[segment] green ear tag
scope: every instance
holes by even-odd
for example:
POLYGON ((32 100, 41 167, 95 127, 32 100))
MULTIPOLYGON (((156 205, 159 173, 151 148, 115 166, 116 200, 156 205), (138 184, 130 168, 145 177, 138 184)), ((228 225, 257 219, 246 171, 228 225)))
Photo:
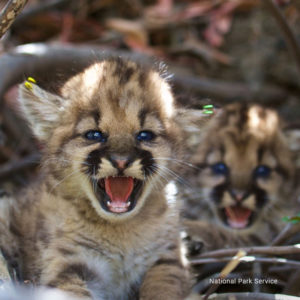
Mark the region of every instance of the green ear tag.
POLYGON ((213 110, 214 106, 210 104, 208 105, 204 105, 203 108, 203 114, 213 114, 214 112, 213 110))
POLYGON ((204 110, 203 113, 206 114, 213 114, 214 112, 210 110, 204 110))

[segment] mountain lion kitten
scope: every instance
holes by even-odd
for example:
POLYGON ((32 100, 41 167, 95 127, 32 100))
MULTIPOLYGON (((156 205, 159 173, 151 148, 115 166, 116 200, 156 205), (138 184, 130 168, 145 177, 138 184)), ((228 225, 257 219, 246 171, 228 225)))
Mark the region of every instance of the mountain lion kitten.
POLYGON ((58 288, 68 292, 76 299, 144 299, 183 299, 188 291, 187 271, 182 264, 179 251, 178 214, 174 201, 167 201, 164 190, 166 183, 161 177, 170 166, 170 160, 179 153, 181 133, 175 122, 176 112, 170 86, 159 72, 132 61, 119 58, 112 58, 96 62, 82 72, 69 79, 56 95, 42 89, 32 80, 19 88, 21 108, 35 135, 44 145, 42 164, 39 180, 24 190, 14 199, 2 199, 1 245, 4 254, 10 262, 18 266, 21 279, 30 281, 38 285, 58 288))
POLYGON ((227 247, 234 247, 269 244, 285 225, 281 217, 297 214, 295 203, 292 198, 294 169, 292 157, 281 128, 279 118, 275 111, 256 105, 249 105, 236 103, 224 107, 221 112, 211 119, 197 149, 193 154, 192 162, 200 168, 191 176, 191 183, 196 189, 186 191, 186 204, 183 215, 190 220, 186 221, 187 231, 192 241, 204 242, 205 249, 209 250, 227 247))

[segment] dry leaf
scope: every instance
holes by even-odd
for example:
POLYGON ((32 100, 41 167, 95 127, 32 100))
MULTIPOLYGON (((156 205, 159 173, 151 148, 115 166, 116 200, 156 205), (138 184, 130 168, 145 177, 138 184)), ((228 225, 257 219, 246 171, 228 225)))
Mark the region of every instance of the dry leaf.
POLYGON ((111 18, 106 22, 106 26, 111 29, 115 30, 123 34, 125 40, 131 48, 137 49, 142 49, 148 46, 148 35, 142 23, 138 21, 131 21, 123 19, 111 18))

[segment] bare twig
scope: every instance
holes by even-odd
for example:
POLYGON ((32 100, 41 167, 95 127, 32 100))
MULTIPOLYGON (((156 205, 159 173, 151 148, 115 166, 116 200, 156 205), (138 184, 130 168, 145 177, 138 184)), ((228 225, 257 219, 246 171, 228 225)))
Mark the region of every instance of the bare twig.
MULTIPOLYGON (((227 277, 239 264, 241 260, 246 254, 243 250, 239 250, 235 256, 231 258, 229 262, 222 270, 219 275, 218 279, 222 279, 227 277)), ((213 284, 215 285, 211 285, 203 299, 203 300, 207 300, 210 295, 215 291, 216 291, 219 285, 220 284, 213 284)))
POLYGON ((292 56, 294 56, 297 66, 300 73, 300 46, 292 30, 288 24, 284 16, 281 12, 279 8, 274 2, 274 0, 264 0, 265 3, 268 8, 273 15, 277 22, 281 30, 288 47, 289 50, 292 56))
MULTIPOLYGON (((249 263, 257 262, 266 263, 279 264, 283 264, 297 267, 298 269, 300 266, 300 261, 286 259, 284 258, 279 258, 271 257, 273 258, 261 257, 250 256, 246 256, 242 258, 241 257, 240 262, 251 262, 249 263)), ((193 265, 198 265, 202 264, 215 263, 226 262, 231 261, 232 257, 223 257, 219 258, 206 258, 194 259, 190 259, 190 264, 193 265)))
POLYGON ((170 53, 179 55, 184 54, 191 55, 189 54, 194 55, 204 60, 209 63, 213 61, 217 61, 218 62, 226 65, 230 65, 232 63, 233 59, 228 55, 212 47, 210 47, 204 43, 201 42, 195 39, 190 38, 190 39, 180 46, 172 47, 169 50, 170 53))
MULTIPOLYGON (((262 267, 260 263, 258 262, 254 262, 252 267, 253 277, 256 278, 262 278, 262 267)), ((253 292, 257 293, 261 292, 261 285, 256 282, 254 282, 252 289, 253 292)))
MULTIPOLYGON (((300 245, 294 245, 292 246, 268 246, 250 247, 246 247, 242 248, 247 254, 248 255, 260 254, 267 255, 279 255, 296 254, 300 254, 300 245)), ((223 249, 207 252, 200 255, 198 257, 202 259, 203 258, 218 258, 226 256, 231 256, 235 255, 240 248, 233 248, 229 249, 223 249)))
POLYGON ((290 300, 299 300, 299 297, 292 296, 280 294, 276 294, 258 293, 252 293, 248 292, 246 293, 230 293, 218 294, 214 294, 209 297, 209 300, 226 300, 230 299, 241 300, 290 300))
POLYGON ((300 279, 300 269, 294 272, 293 272, 289 280, 285 286, 283 292, 290 294, 292 294, 299 295, 300 289, 299 285, 300 279))
POLYGON ((296 223, 298 224, 289 224, 285 226, 285 227, 272 242, 271 244, 272 246, 276 246, 282 244, 294 235, 300 232, 300 223, 296 223))
POLYGON ((268 272, 271 274, 273 274, 282 273, 289 274, 295 269, 289 266, 271 266, 268 268, 268 272))
POLYGON ((16 18, 22 10, 26 4, 28 0, 10 0, 7 4, 2 11, 0 15, 0 38, 3 36, 12 24, 16 18))
POLYGON ((16 161, 16 160, 6 163, 0 166, 0 179, 6 178, 7 177, 17 172, 37 166, 38 163, 40 159, 40 154, 36 153, 34 153, 22 159, 16 161))

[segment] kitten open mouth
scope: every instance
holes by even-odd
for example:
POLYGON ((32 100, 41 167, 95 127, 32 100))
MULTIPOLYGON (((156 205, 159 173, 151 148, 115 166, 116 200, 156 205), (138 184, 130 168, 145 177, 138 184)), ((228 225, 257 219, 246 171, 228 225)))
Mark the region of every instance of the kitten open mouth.
POLYGON ((97 183, 97 185, 100 191, 99 201, 103 209, 110 212, 118 214, 121 213, 125 213, 132 210, 135 206, 137 202, 137 199, 140 193, 142 185, 142 181, 131 177, 120 176, 114 177, 110 176, 110 177, 100 179, 97 183))
POLYGON ((223 209, 222 210, 222 214, 223 218, 222 218, 226 223, 226 224, 232 228, 237 229, 243 229, 251 225, 254 213, 253 212, 253 211, 247 208, 236 205, 234 206, 227 207, 223 209))

